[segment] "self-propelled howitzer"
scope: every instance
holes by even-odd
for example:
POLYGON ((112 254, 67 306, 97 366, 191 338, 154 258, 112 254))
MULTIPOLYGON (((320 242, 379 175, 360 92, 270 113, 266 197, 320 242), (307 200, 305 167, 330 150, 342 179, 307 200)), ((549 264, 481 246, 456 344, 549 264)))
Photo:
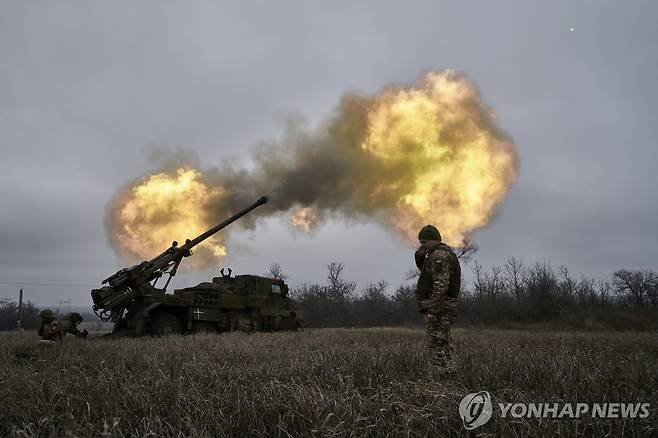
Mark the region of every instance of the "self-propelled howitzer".
POLYGON ((174 241, 171 247, 153 259, 121 270, 101 282, 107 286, 92 290, 93 310, 103 321, 114 321, 114 333, 139 335, 147 333, 160 334, 193 331, 200 327, 219 330, 245 324, 245 318, 253 323, 255 312, 249 308, 249 294, 259 290, 274 291, 278 296, 260 297, 269 299, 268 306, 276 305, 278 313, 270 325, 260 324, 265 329, 298 328, 296 313, 287 295, 288 288, 282 281, 254 276, 240 276, 233 278, 229 275, 214 279, 212 283, 203 283, 195 287, 178 290, 171 294, 166 294, 166 289, 184 257, 190 256, 194 247, 267 201, 267 197, 262 197, 254 203, 202 234, 180 246, 174 241), (169 276, 163 288, 156 288, 157 281, 165 274, 169 276), (245 302, 245 306, 235 306, 236 302, 245 302))

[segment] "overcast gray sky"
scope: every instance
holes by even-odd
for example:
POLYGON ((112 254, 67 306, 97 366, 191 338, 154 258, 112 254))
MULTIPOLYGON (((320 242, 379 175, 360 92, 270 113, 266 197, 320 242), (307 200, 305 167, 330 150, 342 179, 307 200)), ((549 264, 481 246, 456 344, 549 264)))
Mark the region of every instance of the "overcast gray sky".
MULTIPOLYGON (((465 71, 480 87, 485 101, 496 108, 501 126, 513 136, 520 154, 520 176, 491 224, 474 235, 481 248, 477 258, 487 269, 511 256, 570 267, 574 272, 601 277, 623 267, 658 269, 658 206, 656 202, 658 116, 658 3, 651 1, 522 1, 442 2, 374 1, 126 2, 0 1, 0 297, 15 297, 19 286, 33 302, 50 306, 65 298, 82 305, 90 302, 89 288, 122 266, 107 244, 103 222, 105 204, 120 185, 154 168, 143 151, 152 144, 192 149, 208 166, 231 160, 249 166, 247 150, 257 142, 281 137, 283 114, 300 113, 313 123, 325 118, 346 90, 374 92, 389 82, 413 82, 421 71, 451 67, 465 71)), ((270 219, 255 233, 233 234, 227 264, 239 272, 263 273, 270 262, 279 261, 294 283, 323 281, 327 262, 344 261, 347 277, 363 284, 385 278, 395 288, 412 265, 412 249, 379 226, 330 223, 311 236, 294 235, 284 223, 270 219)), ((177 287, 199 281, 210 274, 188 274, 176 279, 177 287)))

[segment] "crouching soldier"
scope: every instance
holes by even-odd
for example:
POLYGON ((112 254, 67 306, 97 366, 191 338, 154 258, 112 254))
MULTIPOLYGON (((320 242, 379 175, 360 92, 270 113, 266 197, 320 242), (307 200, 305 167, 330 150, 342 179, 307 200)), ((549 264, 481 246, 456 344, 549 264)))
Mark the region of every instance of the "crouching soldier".
POLYGON ((48 309, 40 311, 41 323, 37 333, 41 338, 40 343, 49 344, 62 339, 64 335, 61 322, 57 320, 53 311, 48 309))
POLYGON ((47 309, 40 312, 41 324, 38 330, 38 333, 41 338, 40 343, 47 344, 51 344, 62 340, 66 333, 70 333, 80 338, 86 338, 88 334, 87 330, 81 331, 76 327, 83 321, 83 317, 78 313, 71 313, 64 317, 61 321, 57 319, 53 311, 51 310, 47 309))
POLYGON ((87 330, 80 331, 77 326, 83 322, 83 318, 81 314, 74 312, 65 316, 62 320, 62 327, 65 333, 69 333, 74 335, 79 338, 86 338, 88 334, 87 330))

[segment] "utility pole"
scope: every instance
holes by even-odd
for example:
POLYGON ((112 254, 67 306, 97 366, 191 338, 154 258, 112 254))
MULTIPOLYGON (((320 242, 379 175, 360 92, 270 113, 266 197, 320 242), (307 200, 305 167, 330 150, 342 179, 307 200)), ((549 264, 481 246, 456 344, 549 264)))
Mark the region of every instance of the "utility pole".
POLYGON ((18 325, 17 330, 22 331, 23 329, 23 289, 20 289, 19 295, 18 316, 18 325))
POLYGON ((62 305, 66 305, 66 309, 70 314, 71 309, 70 308, 71 300, 60 300, 62 299, 58 300, 58 314, 62 313, 61 312, 62 305))

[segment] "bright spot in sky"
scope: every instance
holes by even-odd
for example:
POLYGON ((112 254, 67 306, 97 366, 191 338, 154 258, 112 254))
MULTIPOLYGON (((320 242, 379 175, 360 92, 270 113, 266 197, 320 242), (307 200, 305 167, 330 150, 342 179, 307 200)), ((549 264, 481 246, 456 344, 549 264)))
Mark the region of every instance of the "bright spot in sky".
POLYGON ((571 27, 570 30, 572 33, 574 31, 574 27, 571 27))

